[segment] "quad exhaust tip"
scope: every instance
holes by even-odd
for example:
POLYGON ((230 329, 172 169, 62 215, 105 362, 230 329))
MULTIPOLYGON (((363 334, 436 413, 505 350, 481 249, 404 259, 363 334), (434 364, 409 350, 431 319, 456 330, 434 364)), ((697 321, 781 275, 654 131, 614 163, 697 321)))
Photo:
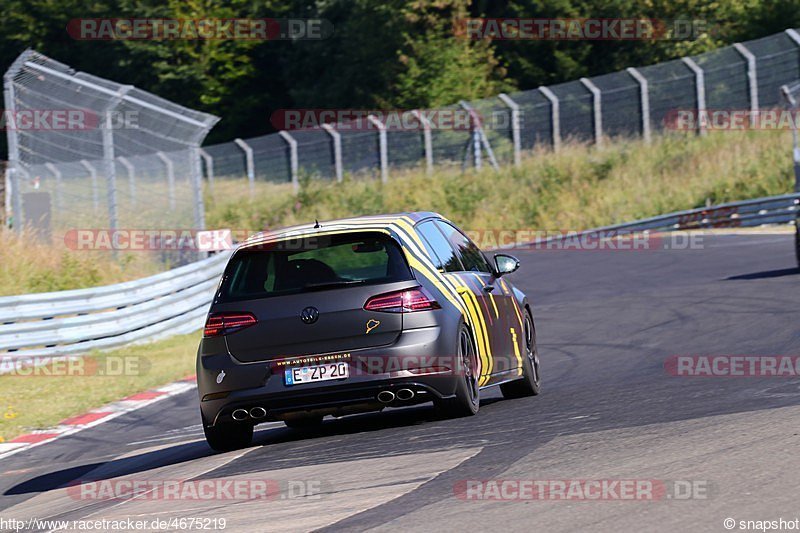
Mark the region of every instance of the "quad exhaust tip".
POLYGON ((250 409, 249 416, 255 419, 259 419, 264 418, 267 414, 267 412, 265 408, 258 406, 250 409))
POLYGON ((242 421, 248 418, 249 414, 248 413, 245 409, 237 409, 233 411, 232 415, 231 415, 234 420, 238 421, 242 421))
POLYGON ((413 398, 415 394, 413 390, 409 389, 401 389, 397 391, 396 396, 397 399, 403 401, 409 400, 413 398))
POLYGON ((377 396, 377 398, 380 402, 384 403, 388 403, 392 402, 395 398, 395 394, 393 392, 386 390, 380 392, 377 396))

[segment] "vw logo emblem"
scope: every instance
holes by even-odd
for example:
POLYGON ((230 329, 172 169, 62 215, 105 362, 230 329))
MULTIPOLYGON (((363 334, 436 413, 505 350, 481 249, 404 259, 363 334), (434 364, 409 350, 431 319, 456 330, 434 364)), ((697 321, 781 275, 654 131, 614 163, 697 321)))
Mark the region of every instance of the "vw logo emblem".
POLYGON ((312 324, 317 321, 319 316, 319 312, 317 308, 313 307, 307 307, 301 311, 301 320, 306 324, 312 324))

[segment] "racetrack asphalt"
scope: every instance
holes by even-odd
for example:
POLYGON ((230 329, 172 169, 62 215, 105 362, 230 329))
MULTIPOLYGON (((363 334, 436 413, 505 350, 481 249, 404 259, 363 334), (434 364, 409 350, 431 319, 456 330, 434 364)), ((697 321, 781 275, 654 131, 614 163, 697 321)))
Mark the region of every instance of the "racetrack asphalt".
POLYGON ((0 518, 74 519, 180 517, 227 518, 226 531, 385 530, 451 531, 485 529, 571 531, 670 530, 725 531, 724 520, 763 520, 800 518, 796 500, 800 411, 800 377, 679 377, 665 371, 665 362, 675 355, 800 356, 800 272, 796 269, 792 234, 703 235, 700 249, 644 251, 517 251, 523 267, 512 278, 533 303, 543 378, 541 396, 504 401, 496 388, 483 391, 481 411, 474 417, 441 421, 428 405, 328 420, 316 431, 290 430, 278 422, 259 426, 251 449, 214 455, 202 440, 195 389, 87 430, 0 460, 0 518), (109 500, 79 498, 65 486, 76 480, 121 479, 137 480, 268 479, 284 483, 310 481, 318 494, 269 500, 160 501, 152 498, 109 500), (657 501, 556 500, 490 501, 461 499, 454 488, 469 480, 655 480, 669 487, 677 481, 708 488, 688 499, 663 497, 657 501))

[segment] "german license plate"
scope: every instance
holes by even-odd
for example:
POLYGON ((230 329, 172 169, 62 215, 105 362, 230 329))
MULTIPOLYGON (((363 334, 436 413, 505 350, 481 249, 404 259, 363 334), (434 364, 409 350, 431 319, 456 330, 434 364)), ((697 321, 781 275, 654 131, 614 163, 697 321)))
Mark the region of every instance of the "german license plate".
POLYGON ((343 379, 349 377, 349 365, 345 362, 337 362, 318 365, 292 368, 285 370, 285 385, 293 385, 323 381, 343 379))

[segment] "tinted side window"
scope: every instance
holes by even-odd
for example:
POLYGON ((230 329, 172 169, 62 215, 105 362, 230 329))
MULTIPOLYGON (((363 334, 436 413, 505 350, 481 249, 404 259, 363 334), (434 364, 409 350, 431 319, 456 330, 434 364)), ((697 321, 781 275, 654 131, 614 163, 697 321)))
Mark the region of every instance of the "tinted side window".
POLYGON ((474 243, 452 225, 442 222, 437 221, 436 224, 441 230, 449 242, 459 255, 463 265, 463 269, 467 271, 484 272, 490 273, 491 271, 483 255, 474 243))
POLYGON ((437 268, 450 272, 463 270, 462 264, 447 240, 442 233, 438 230, 433 221, 429 221, 418 225, 417 228, 418 233, 423 237, 423 242, 429 255, 437 268))

